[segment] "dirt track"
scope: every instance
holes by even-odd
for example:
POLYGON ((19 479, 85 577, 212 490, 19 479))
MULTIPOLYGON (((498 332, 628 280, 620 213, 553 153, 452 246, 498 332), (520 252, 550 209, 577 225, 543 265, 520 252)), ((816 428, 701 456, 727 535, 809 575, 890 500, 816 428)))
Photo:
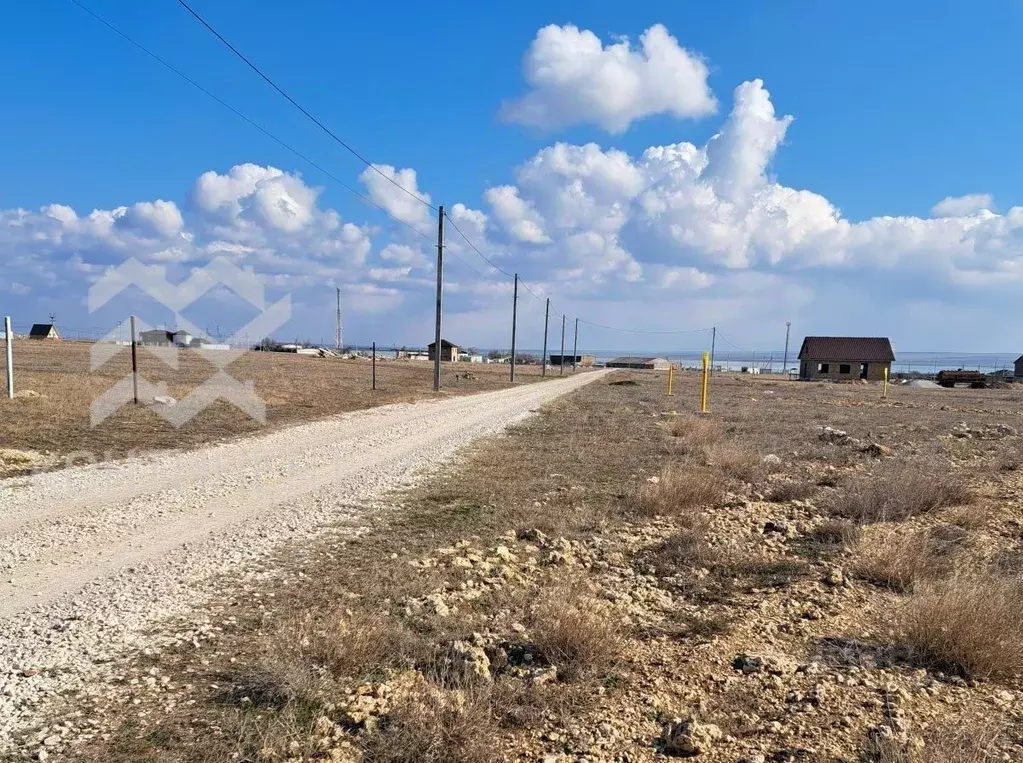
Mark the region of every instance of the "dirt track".
POLYGON ((357 519, 366 506, 478 437, 496 433, 544 403, 604 375, 589 373, 564 379, 439 402, 382 407, 191 452, 165 454, 124 462, 100 464, 0 482, 0 667, 0 705, 0 750, 9 734, 31 716, 29 710, 48 694, 82 685, 96 663, 143 641, 142 634, 156 621, 196 606, 210 591, 210 582, 218 573, 260 570, 268 552, 283 542, 314 533, 318 526, 357 519))

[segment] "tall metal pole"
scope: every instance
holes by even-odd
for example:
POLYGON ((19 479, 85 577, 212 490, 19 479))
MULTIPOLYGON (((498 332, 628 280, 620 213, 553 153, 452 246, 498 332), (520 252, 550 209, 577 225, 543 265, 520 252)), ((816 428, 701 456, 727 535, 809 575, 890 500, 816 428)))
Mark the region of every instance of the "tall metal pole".
POLYGON ((561 346, 560 369, 560 375, 564 375, 565 357, 565 339, 566 317, 563 313, 561 340, 561 346))
POLYGON ((442 349, 441 345, 442 321, 443 268, 444 207, 440 206, 438 210, 437 266, 436 308, 435 331, 434 385, 434 391, 439 391, 440 387, 441 355, 442 349))
POLYGON ((577 355, 578 341, 579 319, 575 318, 573 353, 572 370, 574 374, 577 369, 577 355))
POLYGON ((376 390, 376 361, 377 357, 376 348, 376 344, 375 340, 372 344, 372 379, 371 377, 372 390, 376 390))
POLYGON ((510 380, 513 384, 515 380, 516 356, 516 328, 517 312, 518 286, 519 278, 517 272, 514 276, 513 304, 512 327, 511 350, 510 376, 510 380))
POLYGON ((342 332, 341 301, 340 287, 336 287, 337 304, 336 315, 336 348, 340 353, 343 345, 342 332))
POLYGON ((4 320, 6 352, 6 368, 7 394, 9 398, 14 398, 13 358, 13 336, 11 322, 11 318, 7 315, 4 320))
POLYGON ((783 373, 788 375, 788 354, 790 333, 790 329, 791 323, 787 321, 786 324, 786 334, 784 355, 783 366, 783 373))
POLYGON ((131 350, 132 377, 133 387, 133 399, 136 406, 139 402, 138 389, 137 358, 136 327, 136 319, 134 315, 130 315, 131 350))
POLYGON ((542 366, 542 376, 546 377, 548 339, 548 329, 550 309, 550 297, 546 299, 545 321, 542 366))
POLYGON ((716 327, 712 327, 712 342, 710 354, 710 365, 711 373, 713 372, 715 352, 716 338, 716 327))

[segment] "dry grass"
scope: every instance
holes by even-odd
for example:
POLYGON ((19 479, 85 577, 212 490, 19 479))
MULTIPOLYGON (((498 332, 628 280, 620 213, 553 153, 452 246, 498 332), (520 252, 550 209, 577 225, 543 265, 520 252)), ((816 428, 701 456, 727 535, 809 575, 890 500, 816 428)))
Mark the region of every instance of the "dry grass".
POLYGON ((908 532, 901 528, 884 526, 878 528, 861 540, 857 547, 855 560, 851 569, 855 576, 865 581, 901 592, 912 591, 920 583, 935 580, 949 573, 954 565, 949 544, 924 531, 908 532))
POLYGON ((831 505, 833 513, 861 524, 898 521, 943 508, 968 503, 972 498, 971 492, 961 480, 947 473, 947 468, 914 464, 898 464, 879 468, 872 476, 860 478, 838 493, 831 505))
POLYGON ((807 500, 816 494, 817 490, 817 486, 809 482, 798 480, 787 480, 773 484, 768 492, 767 499, 773 502, 784 502, 798 500, 807 500))
POLYGON ((719 469, 728 476, 741 482, 755 484, 764 478, 770 470, 757 452, 749 446, 737 443, 723 442, 706 449, 706 462, 708 466, 719 469))
MULTIPOLYGON (((128 405, 94 428, 90 424, 89 408, 95 399, 131 373, 127 347, 96 371, 90 371, 90 343, 69 341, 51 342, 16 340, 14 347, 16 389, 37 391, 39 398, 0 399, 0 440, 5 447, 32 451, 48 451, 60 457, 85 450, 96 459, 121 458, 134 452, 194 446, 264 429, 264 425, 225 402, 218 402, 178 429, 145 406, 128 405)), ((371 390, 371 370, 369 361, 320 358, 283 353, 247 352, 238 357, 226 370, 239 381, 253 381, 256 393, 266 404, 266 427, 280 426, 389 403, 432 397, 432 363, 377 359, 377 390, 371 390)), ((145 348, 139 348, 140 376, 152 384, 166 383, 168 394, 181 400, 217 371, 196 349, 179 350, 176 370, 155 357, 145 348)), ((509 387, 507 366, 445 363, 442 396, 509 387)), ((540 367, 524 366, 517 369, 517 381, 527 382, 539 380, 540 367)))
POLYGON ((557 667, 559 680, 574 681, 606 674, 619 656, 623 646, 622 636, 616 622, 603 602, 598 601, 579 584, 566 583, 547 590, 537 601, 531 612, 530 630, 534 647, 546 663, 557 667))
POLYGON ((448 691, 425 684, 421 689, 407 695, 383 717, 377 727, 365 735, 362 741, 364 763, 487 763, 494 760, 494 740, 497 729, 489 691, 478 687, 460 687, 448 691))
POLYGON ((829 519, 811 530, 802 538, 802 543, 811 555, 819 557, 827 557, 856 546, 862 537, 862 530, 859 526, 845 520, 829 519))
POLYGON ((719 503, 723 495, 723 485, 719 476, 709 469, 688 467, 680 464, 672 464, 663 469, 656 483, 647 483, 636 494, 633 504, 638 513, 644 516, 680 516, 687 515, 702 508, 710 507, 719 503))
POLYGON ((950 731, 928 734, 922 747, 898 740, 896 736, 875 736, 869 739, 864 751, 866 760, 872 763, 992 763, 1004 759, 996 751, 995 746, 999 733, 989 725, 959 727, 950 731))
POLYGON ((696 417, 681 416, 672 420, 669 430, 671 436, 678 439, 677 446, 680 453, 687 454, 695 454, 703 452, 708 448, 719 442, 723 434, 720 425, 708 419, 696 417))
POLYGON ((1023 589, 1022 579, 980 574, 960 577, 917 589, 906 602, 897 622, 902 643, 912 650, 919 662, 929 667, 976 677, 1004 677, 1018 675, 1023 669, 1023 610, 1020 606, 1023 589))

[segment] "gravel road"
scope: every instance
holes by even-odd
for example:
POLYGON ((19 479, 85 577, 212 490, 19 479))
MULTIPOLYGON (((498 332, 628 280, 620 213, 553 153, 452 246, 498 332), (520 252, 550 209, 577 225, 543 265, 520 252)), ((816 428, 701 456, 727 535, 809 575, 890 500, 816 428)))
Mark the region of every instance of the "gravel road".
POLYGON ((346 522, 357 528, 360 516, 395 488, 404 486, 476 438, 497 433, 545 403, 604 375, 594 372, 489 393, 414 404, 389 405, 184 453, 169 453, 0 481, 0 751, 10 746, 18 731, 33 725, 51 698, 67 691, 85 689, 104 674, 115 657, 169 638, 159 628, 169 618, 201 611, 203 601, 217 590, 218 574, 273 574, 265 565, 269 553, 284 542, 315 536, 318 529, 346 522))

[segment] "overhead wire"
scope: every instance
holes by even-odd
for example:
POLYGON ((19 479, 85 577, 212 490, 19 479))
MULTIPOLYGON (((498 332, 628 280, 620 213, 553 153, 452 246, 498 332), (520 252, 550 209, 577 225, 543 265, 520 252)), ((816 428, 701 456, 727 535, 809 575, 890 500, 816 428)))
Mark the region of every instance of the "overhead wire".
POLYGON ((382 171, 349 144, 341 138, 274 81, 258 66, 230 42, 184 0, 176 0, 182 7, 252 70, 276 91, 326 134, 369 168, 406 194, 435 211, 437 207, 417 194, 401 185, 392 177, 382 171))
MULTIPOLYGON (((79 1, 69 0, 73 4, 126 41, 295 156, 359 198, 424 239, 432 240, 430 236, 406 221, 395 216, 384 207, 356 189, 218 96, 169 62, 134 39, 115 25, 79 1)), ((176 0, 184 9, 277 92, 324 132, 369 168, 406 194, 438 213, 439 208, 403 186, 377 167, 331 130, 278 85, 254 63, 223 36, 184 0, 176 0)), ((710 328, 685 330, 654 330, 632 329, 605 325, 579 318, 578 323, 605 330, 644 335, 681 335, 708 332, 710 328)), ((462 231, 445 210, 444 216, 454 230, 478 256, 496 271, 510 278, 517 276, 499 266, 490 258, 462 231)), ((448 251, 460 262, 482 278, 488 277, 453 250, 448 251)), ((539 301, 545 301, 519 276, 519 284, 526 292, 539 301)), ((749 352, 733 344, 718 332, 722 339, 736 350, 749 352)), ((568 317, 566 313, 553 310, 552 317, 568 317)))
POLYGON ((115 25, 77 0, 68 0, 73 4, 138 49, 242 120, 315 169, 361 199, 365 203, 379 210, 396 222, 429 241, 430 237, 409 223, 391 214, 387 209, 339 178, 334 174, 253 120, 163 58, 132 38, 115 25))

